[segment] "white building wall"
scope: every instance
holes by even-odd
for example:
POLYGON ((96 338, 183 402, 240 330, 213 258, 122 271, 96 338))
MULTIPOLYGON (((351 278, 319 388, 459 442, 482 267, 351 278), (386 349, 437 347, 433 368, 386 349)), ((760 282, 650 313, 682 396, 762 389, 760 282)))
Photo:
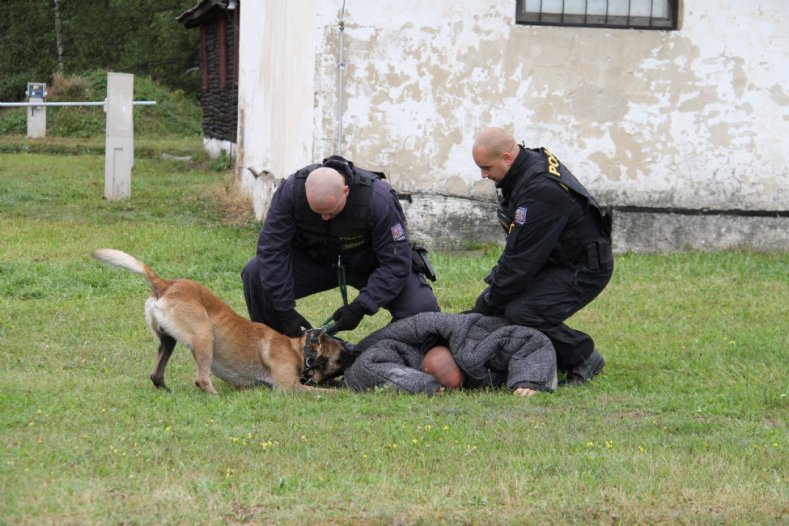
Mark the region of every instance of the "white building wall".
POLYGON ((315 29, 315 0, 255 0, 242 3, 240 28, 238 149, 236 162, 238 178, 243 187, 254 196, 255 213, 259 218, 264 215, 278 180, 300 167, 312 162, 314 134, 313 128, 315 101, 314 79, 315 39, 319 34, 315 29))
MULTIPOLYGON (((345 0, 345 73, 342 108, 344 140, 339 152, 365 168, 384 171, 398 190, 417 194, 420 226, 428 235, 449 210, 457 210, 457 220, 480 216, 470 209, 491 206, 493 185, 481 180, 470 154, 473 138, 480 129, 491 124, 508 128, 529 147, 543 145, 552 150, 601 201, 619 206, 766 211, 789 211, 789 68, 785 67, 789 51, 789 3, 783 0, 696 0, 681 3, 681 28, 677 31, 657 31, 515 25, 515 0, 425 2, 413 0, 345 0)), ((240 86, 240 134, 243 160, 282 178, 303 164, 337 153, 339 29, 343 0, 297 1, 242 2, 241 78, 256 78, 257 86, 240 86), (263 105, 265 118, 250 122, 249 110, 263 105), (291 25, 272 23, 288 13, 299 15, 291 25), (248 45, 264 48, 256 59, 248 45), (270 61, 282 69, 269 76, 270 61), (284 133, 295 119, 297 131, 284 133), (286 27, 283 40, 272 36, 286 27)), ((246 182, 255 194, 258 215, 265 211, 265 184, 246 182)), ((779 232, 773 242, 789 244, 779 232)))

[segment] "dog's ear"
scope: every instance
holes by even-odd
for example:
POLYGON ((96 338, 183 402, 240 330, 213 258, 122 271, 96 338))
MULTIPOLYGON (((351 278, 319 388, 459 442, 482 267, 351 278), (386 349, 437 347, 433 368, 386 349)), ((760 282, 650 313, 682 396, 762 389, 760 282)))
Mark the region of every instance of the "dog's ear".
MULTIPOLYGON (((334 349, 335 348, 334 343, 337 342, 341 342, 341 341, 322 330, 320 333, 315 335, 315 343, 312 349, 315 349, 319 356, 334 349)), ((338 346, 342 349, 343 347, 342 345, 338 346)))
POLYGON ((342 339, 335 336, 331 336, 332 340, 337 343, 342 351, 342 353, 351 356, 355 359, 362 351, 358 350, 356 345, 348 341, 342 339))

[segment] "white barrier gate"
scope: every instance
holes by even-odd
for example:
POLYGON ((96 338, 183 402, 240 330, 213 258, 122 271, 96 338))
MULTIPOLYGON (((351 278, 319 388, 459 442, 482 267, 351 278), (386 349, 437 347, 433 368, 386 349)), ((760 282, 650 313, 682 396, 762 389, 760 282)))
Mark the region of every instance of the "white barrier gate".
POLYGON ((134 162, 133 105, 155 105, 156 101, 133 101, 134 74, 115 73, 109 72, 107 79, 107 97, 104 102, 45 102, 46 85, 42 83, 28 83, 28 103, 0 103, 0 107, 28 107, 28 138, 43 138, 46 134, 46 106, 103 106, 106 115, 105 138, 105 184, 104 197, 109 200, 120 200, 130 197, 131 172, 134 162))

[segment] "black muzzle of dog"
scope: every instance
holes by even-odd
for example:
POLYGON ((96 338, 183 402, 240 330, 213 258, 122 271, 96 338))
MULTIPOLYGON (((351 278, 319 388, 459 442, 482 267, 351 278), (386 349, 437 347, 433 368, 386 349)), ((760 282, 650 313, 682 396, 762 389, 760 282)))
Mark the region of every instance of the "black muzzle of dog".
POLYGON ((304 364, 300 380, 301 384, 308 384, 312 383, 312 375, 314 369, 323 365, 326 361, 324 357, 319 357, 317 353, 314 349, 316 342, 319 346, 321 336, 326 330, 319 328, 317 329, 310 329, 305 332, 305 339, 303 351, 304 359, 304 364))
POLYGON ((335 378, 343 374, 346 368, 354 362, 358 355, 353 349, 353 345, 341 339, 331 336, 326 336, 341 343, 342 350, 337 362, 337 369, 330 374, 326 374, 324 369, 329 360, 326 356, 320 355, 315 351, 315 347, 321 347, 320 339, 325 336, 326 328, 317 328, 306 331, 306 335, 304 347, 304 365, 300 380, 302 384, 308 385, 318 383, 313 380, 314 371, 320 371, 324 373, 321 379, 322 382, 335 378))

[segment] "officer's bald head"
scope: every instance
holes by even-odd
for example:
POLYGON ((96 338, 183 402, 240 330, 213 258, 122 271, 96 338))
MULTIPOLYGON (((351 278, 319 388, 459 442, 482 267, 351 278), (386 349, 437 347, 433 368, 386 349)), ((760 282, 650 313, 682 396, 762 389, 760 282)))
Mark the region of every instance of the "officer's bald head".
POLYGON ((319 167, 311 172, 308 176, 305 183, 306 197, 310 208, 316 213, 320 215, 324 221, 328 221, 339 214, 344 209, 349 191, 344 178, 338 171, 327 167, 319 167))
POLYGON ((506 152, 510 152, 516 147, 516 143, 512 135, 507 131, 501 128, 495 127, 490 127, 482 130, 476 138, 474 144, 473 149, 484 149, 489 155, 496 156, 500 156, 506 152))
POLYGON ((480 169, 482 177, 490 179, 497 183, 503 180, 519 152, 519 148, 511 133, 501 128, 495 127, 490 127, 482 130, 475 139, 472 149, 472 155, 475 162, 480 169))

